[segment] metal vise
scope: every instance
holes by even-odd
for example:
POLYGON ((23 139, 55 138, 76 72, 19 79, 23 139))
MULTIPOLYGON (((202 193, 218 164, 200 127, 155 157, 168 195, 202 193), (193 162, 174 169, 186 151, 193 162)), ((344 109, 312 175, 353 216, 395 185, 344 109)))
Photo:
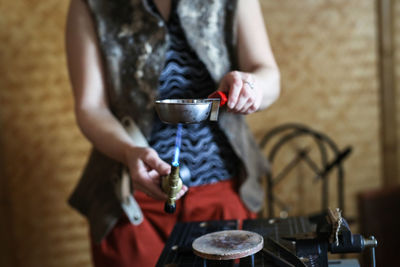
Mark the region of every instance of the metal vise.
POLYGON ((316 232, 300 234, 284 239, 296 242, 296 255, 301 258, 306 258, 315 255, 315 257, 309 259, 317 266, 328 267, 328 258, 327 253, 329 252, 333 254, 346 253, 358 253, 367 248, 371 249, 371 266, 375 267, 375 248, 378 244, 376 239, 373 236, 366 238, 359 234, 352 234, 347 221, 343 218, 339 209, 333 210, 328 208, 327 212, 317 216, 310 220, 315 220, 317 223, 317 227, 316 232))
POLYGON ((174 213, 176 209, 176 197, 177 193, 181 190, 182 186, 182 181, 179 175, 179 165, 177 166, 172 165, 171 171, 169 175, 162 177, 162 189, 168 196, 168 198, 165 204, 164 208, 165 212, 170 213, 174 213))

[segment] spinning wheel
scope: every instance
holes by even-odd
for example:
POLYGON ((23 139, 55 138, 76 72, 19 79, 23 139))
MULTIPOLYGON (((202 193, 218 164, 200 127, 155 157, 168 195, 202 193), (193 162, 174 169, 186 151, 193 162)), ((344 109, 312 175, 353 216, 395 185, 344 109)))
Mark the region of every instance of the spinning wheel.
POLYGON ((336 168, 336 172, 338 201, 337 207, 344 213, 344 172, 342 162, 351 153, 351 147, 340 150, 333 140, 326 135, 301 124, 290 123, 274 128, 264 136, 260 143, 260 147, 265 151, 271 167, 267 174, 267 200, 268 214, 269 218, 276 217, 274 208, 279 207, 281 217, 286 217, 291 209, 290 205, 278 197, 275 191, 276 186, 281 183, 288 177, 290 172, 302 162, 306 164, 311 170, 315 176, 314 180, 322 182, 321 210, 326 210, 329 206, 329 186, 328 175, 336 168), (283 150, 283 148, 289 146, 296 140, 304 137, 311 138, 310 146, 304 147, 296 148, 290 161, 278 173, 274 168, 274 162, 283 150), (318 160, 310 156, 309 153, 316 145, 319 156, 318 160))

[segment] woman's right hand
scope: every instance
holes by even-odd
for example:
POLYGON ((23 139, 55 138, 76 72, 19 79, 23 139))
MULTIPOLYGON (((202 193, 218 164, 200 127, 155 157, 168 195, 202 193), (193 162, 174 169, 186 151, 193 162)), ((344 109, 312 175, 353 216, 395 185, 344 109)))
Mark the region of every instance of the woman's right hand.
MULTIPOLYGON (((126 152, 126 162, 130 171, 134 189, 141 191, 153 198, 159 200, 167 200, 167 194, 163 192, 160 186, 161 177, 169 174, 171 170, 171 166, 160 158, 154 149, 147 147, 130 147, 126 152)), ((188 188, 184 185, 176 197, 178 199, 185 194, 188 188)))

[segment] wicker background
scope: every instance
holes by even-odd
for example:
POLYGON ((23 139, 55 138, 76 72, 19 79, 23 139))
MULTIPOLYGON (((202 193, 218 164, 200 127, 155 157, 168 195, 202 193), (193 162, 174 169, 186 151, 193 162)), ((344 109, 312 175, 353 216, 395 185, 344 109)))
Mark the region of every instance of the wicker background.
MULTIPOLYGON (((273 48, 282 73, 282 95, 278 102, 270 109, 251 116, 249 120, 256 135, 260 137, 269 129, 283 123, 290 122, 303 123, 330 136, 341 149, 350 144, 353 148, 353 152, 344 164, 346 172, 345 193, 347 215, 356 216, 355 194, 359 191, 379 185, 379 168, 380 164, 378 136, 379 132, 379 122, 376 39, 376 19, 374 1, 323 1, 305 0, 303 1, 261 1, 273 48)), ((312 173, 308 167, 304 166, 292 174, 297 177, 279 188, 281 197, 296 205, 294 213, 318 211, 320 203, 313 192, 320 192, 317 184, 311 182, 312 173), (299 198, 299 192, 304 196, 299 198)), ((294 157, 288 152, 282 152, 282 163, 294 157)), ((301 147, 309 144, 305 141, 301 147)), ((331 201, 335 200, 334 193, 331 201)))
MULTIPOLYGON (((90 261, 86 222, 64 202, 77 181, 90 146, 77 129, 73 114, 73 103, 66 70, 63 35, 68 1, 44 0, 2 0, 0 6, 0 131, 1 150, 0 216, 7 220, 0 220, 0 266, 35 267, 90 266, 90 261)), ((262 5, 272 45, 282 73, 282 94, 278 102, 269 109, 249 117, 252 130, 259 139, 272 128, 286 122, 304 123, 329 135, 342 148, 351 144, 355 150, 345 163, 346 175, 346 207, 349 215, 356 215, 354 196, 359 191, 379 186, 380 162, 378 135, 379 120, 375 12, 374 0, 301 0, 261 0, 262 5)), ((310 212, 319 208, 318 199, 320 194, 312 194, 314 185, 307 180, 311 173, 304 165, 294 173, 298 177, 280 188, 281 197, 296 205, 294 212, 310 212), (298 192, 303 192, 305 196, 299 197, 298 192)), ((280 161, 286 162, 291 156, 289 149, 280 161)), ((306 140, 291 147, 308 144, 306 140)), ((397 4, 396 13, 400 14, 399 8, 397 4)), ((397 33, 400 28, 397 21, 397 33)))
POLYGON ((1 266, 90 266, 89 248, 87 238, 86 222, 66 205, 66 198, 77 180, 85 160, 89 145, 77 129, 73 113, 73 102, 66 69, 63 34, 68 1, 40 0, 6 1, 1 1, 0 32, 0 115, 3 162, 6 181, 7 205, 7 215, 1 218, 8 218, 12 230, 6 230, 9 235, 9 248, 12 253, 8 256, 14 262, 1 266))
MULTIPOLYGON (((394 30, 394 48, 395 62, 394 60, 395 68, 395 77, 396 95, 397 123, 397 140, 400 141, 400 1, 393 1, 394 7, 393 16, 394 22, 393 20, 394 30)), ((400 156, 398 159, 398 172, 400 172, 400 156)), ((399 149, 399 142, 397 145, 399 149)))

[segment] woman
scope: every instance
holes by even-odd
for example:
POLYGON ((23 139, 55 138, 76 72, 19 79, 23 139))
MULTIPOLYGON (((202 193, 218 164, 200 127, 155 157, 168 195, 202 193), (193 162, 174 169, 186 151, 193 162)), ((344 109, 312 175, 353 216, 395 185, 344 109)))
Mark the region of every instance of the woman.
POLYGON ((66 39, 69 71, 75 98, 75 111, 78 124, 84 134, 93 145, 93 151, 80 181, 68 202, 89 219, 94 266, 151 266, 155 264, 169 234, 177 221, 191 221, 253 218, 255 213, 261 208, 263 195, 258 182, 267 166, 245 123, 243 115, 269 107, 279 96, 279 72, 269 45, 258 0, 221 1, 201 0, 71 0, 67 24, 66 39), (163 207, 167 196, 160 188, 160 177, 169 174, 176 126, 160 123, 154 111, 154 100, 169 98, 205 98, 216 90, 228 93, 227 109, 220 114, 218 123, 206 123, 183 126, 181 157, 181 175, 185 185, 178 194, 177 211, 172 215, 164 214, 163 207))

